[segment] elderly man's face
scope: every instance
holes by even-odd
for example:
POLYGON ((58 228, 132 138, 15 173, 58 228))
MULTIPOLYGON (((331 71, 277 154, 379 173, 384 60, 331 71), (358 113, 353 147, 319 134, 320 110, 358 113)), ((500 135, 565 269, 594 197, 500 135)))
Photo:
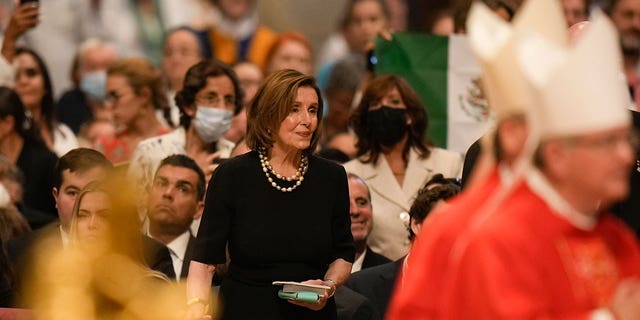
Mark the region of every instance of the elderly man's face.
POLYGON ((620 0, 612 10, 611 14, 611 18, 616 26, 620 34, 622 48, 624 52, 637 53, 640 48, 640 0, 620 0))
POLYGON ((628 190, 630 167, 633 163, 634 157, 633 150, 630 142, 631 132, 628 126, 561 140, 557 159, 547 159, 547 163, 557 160, 563 173, 555 178, 564 181, 565 185, 570 185, 571 192, 574 198, 596 201, 600 201, 604 207, 622 199, 627 195, 628 190))
POLYGON ((351 231, 355 241, 366 241, 367 238, 373 226, 372 209, 371 200, 369 196, 367 187, 359 179, 353 178, 349 178, 348 181, 350 202, 351 231))

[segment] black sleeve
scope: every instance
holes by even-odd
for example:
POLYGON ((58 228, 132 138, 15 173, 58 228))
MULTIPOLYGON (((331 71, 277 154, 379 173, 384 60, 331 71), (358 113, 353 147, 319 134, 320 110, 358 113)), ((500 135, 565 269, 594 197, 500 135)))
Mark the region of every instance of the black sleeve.
POLYGON ((231 205, 232 201, 233 180, 231 178, 231 168, 222 163, 214 173, 209 183, 206 194, 204 211, 195 244, 194 256, 192 260, 207 264, 220 264, 226 262, 226 245, 229 237, 231 220, 233 210, 231 205))
POLYGON ((333 210, 332 215, 333 261, 340 258, 352 263, 354 261, 355 253, 355 249, 354 242, 351 231, 351 225, 349 211, 349 194, 347 177, 345 169, 340 166, 337 170, 335 185, 336 195, 336 201, 333 210))
POLYGON ((465 155, 461 180, 462 187, 464 188, 468 180, 471 175, 476 164, 479 156, 481 152, 481 143, 479 138, 469 147, 465 155))

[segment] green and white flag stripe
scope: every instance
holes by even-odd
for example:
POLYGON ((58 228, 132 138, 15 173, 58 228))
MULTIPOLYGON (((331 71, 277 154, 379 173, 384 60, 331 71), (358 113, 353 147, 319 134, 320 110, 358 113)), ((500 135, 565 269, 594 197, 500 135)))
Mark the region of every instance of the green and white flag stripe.
POLYGON ((448 37, 410 33, 395 33, 391 42, 380 38, 376 40, 375 53, 378 60, 376 67, 376 74, 394 74, 404 77, 419 95, 425 107, 429 120, 427 135, 437 146, 464 153, 470 145, 486 131, 489 123, 489 110, 479 88, 479 79, 480 69, 470 49, 465 36, 455 35, 448 37))

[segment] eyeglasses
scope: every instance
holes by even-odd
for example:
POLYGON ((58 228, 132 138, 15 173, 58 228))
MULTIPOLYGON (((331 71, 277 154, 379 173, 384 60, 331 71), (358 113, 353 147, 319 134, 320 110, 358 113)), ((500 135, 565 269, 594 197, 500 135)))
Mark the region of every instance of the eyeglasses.
POLYGON ((624 144, 630 147, 634 150, 638 150, 640 146, 640 138, 637 133, 633 132, 626 134, 612 134, 599 137, 575 137, 566 139, 566 143, 572 146, 587 148, 598 150, 607 151, 613 150, 621 144, 624 144))
POLYGON ((18 69, 15 75, 15 79, 18 79, 21 75, 25 75, 28 78, 33 78, 41 74, 40 70, 39 70, 36 68, 24 68, 22 69, 18 69))
MULTIPOLYGON (((201 96, 196 96, 195 99, 197 103, 205 106, 216 107, 220 107, 222 100, 217 94, 213 93, 209 93, 201 96)), ((228 107, 235 107, 235 97, 231 96, 224 96, 224 105, 228 107)))
POLYGON ((117 103, 122 97, 127 95, 127 93, 119 93, 116 91, 112 91, 107 93, 105 98, 105 102, 112 103, 117 103))

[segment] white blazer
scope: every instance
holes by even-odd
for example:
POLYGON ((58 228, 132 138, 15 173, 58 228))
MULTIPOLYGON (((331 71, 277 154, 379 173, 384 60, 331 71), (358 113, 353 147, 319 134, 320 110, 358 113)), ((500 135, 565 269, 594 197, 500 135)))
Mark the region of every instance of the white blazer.
POLYGON ((366 182, 371 192, 373 212, 373 229, 368 238, 368 244, 375 251, 393 260, 397 260, 407 253, 409 245, 408 234, 409 210, 417 193, 434 174, 441 173, 446 178, 458 177, 461 173, 463 161, 461 154, 438 148, 430 148, 431 154, 427 159, 420 159, 414 149, 410 150, 407 168, 402 187, 396 180, 384 156, 380 156, 375 164, 371 163, 363 163, 358 159, 352 160, 345 164, 346 171, 357 175, 366 182))

